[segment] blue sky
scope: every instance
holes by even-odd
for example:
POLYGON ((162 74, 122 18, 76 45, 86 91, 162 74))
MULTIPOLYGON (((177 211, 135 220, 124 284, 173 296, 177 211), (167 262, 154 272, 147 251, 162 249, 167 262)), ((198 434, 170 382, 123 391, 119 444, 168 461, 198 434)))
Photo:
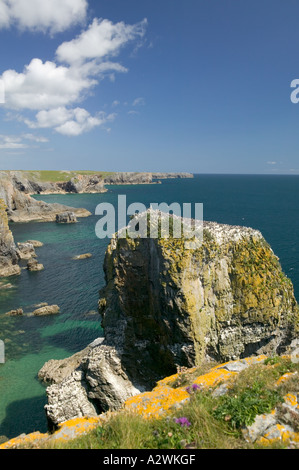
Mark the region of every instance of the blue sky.
POLYGON ((0 88, 5 89, 5 101, 0 106, 0 169, 85 169, 107 171, 188 171, 196 173, 242 173, 299 174, 299 104, 291 101, 291 82, 299 77, 299 30, 298 26, 299 0, 208 0, 2 0, 0 4, 0 88))

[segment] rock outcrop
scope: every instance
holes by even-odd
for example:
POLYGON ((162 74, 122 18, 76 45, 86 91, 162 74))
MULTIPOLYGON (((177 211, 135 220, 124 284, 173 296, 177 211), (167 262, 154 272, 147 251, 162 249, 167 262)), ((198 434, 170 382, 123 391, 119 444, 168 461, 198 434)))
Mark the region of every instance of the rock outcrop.
POLYGON ((75 214, 72 212, 68 212, 70 211, 59 214, 56 215, 56 223, 65 224, 77 223, 77 219, 75 214))
POLYGON ((85 209, 75 209, 59 204, 49 204, 42 201, 38 201, 32 198, 27 192, 29 189, 33 189, 29 181, 23 178, 22 183, 15 177, 16 172, 0 172, 0 199, 3 199, 7 207, 7 214, 10 222, 16 222, 42 221, 47 222, 56 220, 56 215, 68 211, 74 212, 77 217, 86 217, 90 215, 90 212, 85 209))
POLYGON ((35 248, 33 244, 29 242, 26 242, 22 243, 17 243, 17 246, 19 250, 20 258, 24 260, 29 260, 32 258, 36 258, 37 254, 36 256, 35 248))
MULTIPOLYGON (((233 360, 253 355, 282 353, 298 333, 298 307, 294 296, 292 283, 283 273, 277 257, 259 232, 250 228, 236 227, 206 222, 204 226, 203 242, 195 248, 187 250, 184 238, 119 238, 116 234, 108 247, 104 264, 106 283, 99 303, 105 335, 104 342, 91 348, 82 358, 80 365, 59 383, 47 388, 48 402, 46 409, 49 420, 56 425, 68 419, 82 416, 83 410, 88 408, 92 416, 100 410, 115 409, 131 396, 150 389, 163 377, 175 373, 178 367, 193 367, 210 358, 219 361, 233 360)), ((149 217, 147 212, 138 216, 140 223, 142 217, 149 217)))
POLYGON ((33 315, 41 317, 39 316, 55 315, 60 313, 60 309, 59 306, 55 305, 50 305, 52 306, 47 305, 43 307, 41 307, 33 311, 33 315))
POLYGON ((43 264, 39 263, 38 262, 35 258, 30 258, 27 264, 27 269, 32 272, 40 271, 44 269, 44 268, 43 264))
POLYGON ((9 228, 7 212, 7 208, 3 200, 4 199, 0 199, 0 277, 6 277, 20 274, 21 270, 18 264, 20 257, 19 252, 14 242, 13 236, 9 228))

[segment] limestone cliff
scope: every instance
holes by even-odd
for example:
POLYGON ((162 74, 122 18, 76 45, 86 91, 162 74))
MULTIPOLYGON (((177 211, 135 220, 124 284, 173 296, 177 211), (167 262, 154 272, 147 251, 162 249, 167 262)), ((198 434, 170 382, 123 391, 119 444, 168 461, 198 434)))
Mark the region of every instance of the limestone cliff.
POLYGON ((47 389, 48 403, 46 410, 50 421, 56 425, 68 419, 82 416, 82 409, 88 409, 90 415, 96 415, 99 410, 116 409, 124 400, 140 391, 149 390, 164 376, 172 374, 181 366, 191 367, 208 358, 223 361, 245 357, 249 355, 282 353, 298 332, 298 309, 291 282, 283 273, 277 257, 259 232, 250 228, 236 227, 205 222, 203 243, 192 249, 186 248, 185 239, 165 238, 113 238, 106 252, 105 264, 106 286, 101 293, 100 307, 105 335, 104 342, 89 349, 79 363, 67 375, 47 389))
POLYGON ((6 277, 14 275, 20 274, 20 267, 18 266, 18 262, 20 258, 19 254, 14 242, 13 236, 9 228, 8 221, 8 217, 6 211, 7 208, 2 199, 0 199, 0 277, 6 277))
MULTIPOLYGON (((21 179, 18 175, 18 172, 0 172, 0 198, 3 199, 7 207, 7 213, 10 222, 27 222, 36 220, 43 221, 56 221, 56 215, 65 212, 69 210, 75 213, 79 217, 85 217, 91 214, 85 209, 78 209, 70 208, 64 205, 58 204, 49 204, 42 201, 38 201, 32 198, 28 193, 33 188, 30 182, 25 178, 21 179)), ((36 187, 34 192, 38 192, 36 187)))

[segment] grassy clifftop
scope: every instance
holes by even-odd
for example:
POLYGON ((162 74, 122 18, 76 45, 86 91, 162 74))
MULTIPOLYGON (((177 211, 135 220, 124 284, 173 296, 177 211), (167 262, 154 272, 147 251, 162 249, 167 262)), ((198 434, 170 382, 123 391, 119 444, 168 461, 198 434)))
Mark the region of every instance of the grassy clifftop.
MULTIPOLYGON (((66 171, 39 170, 41 171, 20 171, 24 177, 34 181, 43 182, 65 182, 69 181, 73 178, 77 177, 79 175, 101 175, 103 179, 113 174, 112 172, 89 171, 83 170, 85 171, 70 171, 64 170, 66 171)), ((10 172, 5 172, 8 173, 10 172)))
POLYGON ((102 414, 96 417, 82 417, 61 424, 58 430, 52 434, 35 433, 17 438, 0 445, 0 449, 19 448, 53 449, 57 448, 80 449, 216 449, 299 448, 299 383, 298 379, 299 365, 292 355, 276 357, 259 356, 221 364, 206 364, 189 369, 182 369, 176 374, 159 381, 153 391, 140 394, 127 400, 121 410, 102 414))

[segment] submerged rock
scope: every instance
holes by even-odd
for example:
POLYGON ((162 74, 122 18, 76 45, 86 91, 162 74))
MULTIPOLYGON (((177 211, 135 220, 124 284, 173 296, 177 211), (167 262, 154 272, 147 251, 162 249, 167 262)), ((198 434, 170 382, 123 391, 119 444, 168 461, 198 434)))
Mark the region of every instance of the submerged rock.
MULTIPOLYGON (((150 390, 161 378, 175 373, 179 367, 191 367, 209 359, 225 362, 254 355, 283 353, 291 342, 298 334, 298 308, 294 295, 292 283, 282 272, 278 259, 259 231, 243 227, 236 227, 207 222, 204 226, 203 242, 188 249, 184 238, 119 238, 116 234, 107 248, 104 265, 106 286, 101 292, 100 308, 105 336, 105 341, 88 352, 74 371, 60 383, 47 388, 48 403, 46 409, 49 420, 56 425, 64 420, 81 416, 82 407, 93 406, 94 411, 119 408, 125 400, 139 391, 150 390)), ((142 217, 149 217, 147 213, 139 215, 140 222, 142 217)), ((238 367, 243 368, 242 363, 237 363, 238 367)))
POLYGON ((19 309, 12 310, 6 313, 6 315, 11 316, 22 316, 24 313, 23 309, 19 308, 19 309))
POLYGON ((88 253, 84 254, 78 255, 74 257, 73 256, 73 260, 80 260, 90 258, 92 257, 92 254, 88 253))

